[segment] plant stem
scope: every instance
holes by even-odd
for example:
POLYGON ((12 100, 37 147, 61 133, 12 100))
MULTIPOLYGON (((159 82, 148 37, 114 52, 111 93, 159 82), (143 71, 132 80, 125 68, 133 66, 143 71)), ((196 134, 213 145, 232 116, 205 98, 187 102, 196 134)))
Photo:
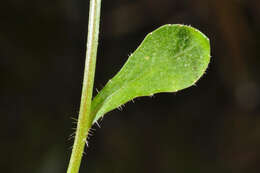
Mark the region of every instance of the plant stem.
POLYGON ((94 79, 96 60, 97 51, 98 43, 99 28, 100 18, 101 0, 90 0, 89 17, 88 35, 87 44, 86 58, 85 63, 85 67, 81 99, 79 116, 77 126, 76 134, 71 156, 68 168, 66 173, 78 173, 79 171, 81 161, 89 129, 91 128, 92 123, 92 119, 90 116, 92 95, 94 79))

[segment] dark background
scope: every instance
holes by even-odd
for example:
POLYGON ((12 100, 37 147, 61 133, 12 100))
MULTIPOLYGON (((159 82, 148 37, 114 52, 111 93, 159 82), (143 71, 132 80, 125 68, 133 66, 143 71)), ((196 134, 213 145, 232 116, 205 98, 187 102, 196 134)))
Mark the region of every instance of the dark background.
MULTIPOLYGON (((196 27, 210 38, 212 49, 212 59, 206 74, 195 86, 177 93, 167 94, 157 94, 152 98, 136 98, 134 104, 129 102, 122 111, 115 110, 107 114, 101 123, 101 129, 97 128, 95 135, 89 140, 90 146, 83 157, 81 173, 182 173, 260 173, 260 79, 260 60, 260 1, 253 0, 103 0, 100 39, 94 87, 100 90, 111 77, 116 73, 147 34, 162 25, 180 23, 196 27)), ((9 0, 0 2, 0 117, 0 172, 11 173, 65 173, 71 152, 72 140, 67 140, 70 134, 74 132, 75 124, 71 117, 77 118, 80 99, 84 64, 89 0, 29 0, 25 1, 9 0)))

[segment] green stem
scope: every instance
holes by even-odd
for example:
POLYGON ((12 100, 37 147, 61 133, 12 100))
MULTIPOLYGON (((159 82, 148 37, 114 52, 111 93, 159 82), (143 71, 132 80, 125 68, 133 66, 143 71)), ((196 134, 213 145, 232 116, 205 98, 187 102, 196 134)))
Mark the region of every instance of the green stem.
POLYGON ((77 126, 76 134, 71 156, 68 168, 67 173, 78 173, 79 171, 81 161, 89 129, 91 128, 92 123, 92 119, 90 116, 92 95, 94 79, 95 68, 98 43, 99 28, 100 18, 101 0, 90 0, 89 18, 88 35, 87 45, 86 58, 84 76, 83 83, 81 100, 79 116, 77 126))

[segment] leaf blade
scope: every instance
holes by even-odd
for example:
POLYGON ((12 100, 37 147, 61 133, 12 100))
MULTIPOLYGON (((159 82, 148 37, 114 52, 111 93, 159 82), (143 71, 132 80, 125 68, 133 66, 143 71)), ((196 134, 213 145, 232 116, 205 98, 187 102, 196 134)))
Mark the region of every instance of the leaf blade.
POLYGON ((164 25, 153 32, 147 35, 141 44, 134 53, 130 56, 125 64, 122 68, 106 85, 93 100, 91 108, 91 116, 93 120, 93 124, 95 122, 106 113, 133 99, 137 97, 153 95, 153 94, 163 92, 176 92, 192 85, 203 75, 210 61, 210 44, 208 38, 199 31, 191 27, 182 25, 164 25))

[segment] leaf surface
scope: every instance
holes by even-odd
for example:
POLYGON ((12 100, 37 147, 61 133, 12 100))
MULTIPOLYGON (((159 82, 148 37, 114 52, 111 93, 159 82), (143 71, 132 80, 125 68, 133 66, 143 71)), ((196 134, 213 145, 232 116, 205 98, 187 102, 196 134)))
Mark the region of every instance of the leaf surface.
POLYGON ((106 113, 137 97, 144 96, 150 96, 156 93, 165 92, 176 92, 193 85, 204 73, 210 61, 210 44, 208 38, 199 31, 191 27, 182 25, 164 25, 153 32, 147 35, 141 44, 134 53, 130 56, 125 64, 122 68, 105 86, 92 101, 91 110, 91 116, 93 123, 95 122, 106 113))

